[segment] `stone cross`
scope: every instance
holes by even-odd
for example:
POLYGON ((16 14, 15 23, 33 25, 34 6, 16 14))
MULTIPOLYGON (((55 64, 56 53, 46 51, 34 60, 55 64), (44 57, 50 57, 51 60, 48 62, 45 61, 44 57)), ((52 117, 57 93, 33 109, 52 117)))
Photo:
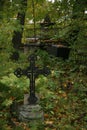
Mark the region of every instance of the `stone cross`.
POLYGON ((48 67, 44 67, 43 69, 39 69, 39 68, 35 66, 35 62, 37 59, 37 57, 36 56, 32 54, 33 55, 30 55, 28 59, 30 62, 30 66, 25 69, 22 70, 21 68, 17 68, 15 72, 13 73, 19 78, 23 75, 28 77, 30 80, 30 94, 28 100, 29 104, 36 104, 37 100, 38 100, 35 94, 35 79, 39 76, 37 75, 43 74, 41 75, 48 76, 46 75, 50 74, 50 69, 49 71, 48 67))

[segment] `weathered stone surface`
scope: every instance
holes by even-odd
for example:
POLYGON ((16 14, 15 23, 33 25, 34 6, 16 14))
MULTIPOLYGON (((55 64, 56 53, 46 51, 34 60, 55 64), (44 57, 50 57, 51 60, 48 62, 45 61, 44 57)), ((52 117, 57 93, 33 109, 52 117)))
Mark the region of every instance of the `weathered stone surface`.
POLYGON ((24 94, 24 105, 28 105, 29 104, 28 100, 29 96, 29 94, 24 94))
POLYGON ((27 122, 34 120, 41 120, 39 121, 43 120, 42 121, 44 120, 43 112, 40 105, 23 105, 19 107, 18 110, 19 116, 18 117, 20 121, 27 122))
MULTIPOLYGON (((29 99, 29 94, 24 94, 24 105, 28 105, 29 104, 28 97, 29 99)), ((38 98, 37 102, 38 104, 40 100, 38 94, 36 94, 37 100, 38 98)))

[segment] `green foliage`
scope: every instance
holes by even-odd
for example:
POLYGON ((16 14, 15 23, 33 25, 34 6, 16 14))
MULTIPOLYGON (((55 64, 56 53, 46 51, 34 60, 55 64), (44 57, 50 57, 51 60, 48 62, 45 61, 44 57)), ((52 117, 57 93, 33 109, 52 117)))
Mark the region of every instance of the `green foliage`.
POLYGON ((7 127, 7 122, 3 119, 1 119, 0 122, 0 129, 3 130, 9 130, 5 127, 7 127))
POLYGON ((18 127, 13 128, 13 130, 23 130, 25 129, 21 126, 16 126, 18 127))
MULTIPOLYGON (((47 78, 41 75, 36 79, 36 92, 39 93, 40 99, 40 104, 42 107, 45 114, 44 120, 44 124, 29 124, 28 128, 32 127, 31 130, 45 130, 43 129, 51 130, 49 129, 72 130, 78 129, 81 130, 86 130, 87 128, 87 71, 87 49, 86 51, 87 43, 87 31, 86 26, 87 28, 87 23, 82 12, 85 7, 85 3, 81 6, 75 6, 78 5, 75 0, 69 0, 56 1, 53 3, 44 1, 39 0, 35 1, 36 10, 36 21, 42 20, 43 16, 49 12, 52 19, 57 21, 57 27, 63 26, 64 29, 59 32, 61 38, 65 39, 69 43, 71 50, 70 56, 68 60, 64 61, 61 59, 50 56, 44 51, 38 50, 36 54, 37 54, 37 60, 36 65, 39 67, 49 66, 51 73, 47 78), (46 8, 43 8, 43 3, 46 8), (67 25, 66 29, 65 29, 65 25, 67 25), (54 14, 55 11, 55 16, 54 14)), ((27 55, 19 51, 20 57, 18 61, 10 61, 10 54, 14 51, 11 40, 13 35, 13 31, 21 31, 22 27, 19 24, 19 22, 11 18, 15 17, 18 11, 23 11, 26 9, 21 9, 21 3, 15 0, 10 7, 10 5, 8 2, 4 3, 3 13, 3 17, 1 17, 0 26, 0 104, 0 129, 3 130, 17 129, 21 130, 24 129, 18 121, 19 125, 14 128, 10 128, 8 124, 10 116, 10 107, 14 101, 19 102, 23 101, 23 97, 24 93, 28 92, 29 88, 29 81, 26 77, 22 77, 19 79, 13 74, 14 70, 18 67, 25 68, 28 64, 27 59, 27 55)), ((28 2, 27 17, 32 19, 32 10, 31 1, 29 0, 28 2)), ((54 39, 59 38, 58 33, 55 37, 53 36, 54 39)))
POLYGON ((35 122, 30 122, 28 125, 28 127, 32 130, 44 130, 44 123, 41 122, 43 121, 33 121, 35 122))

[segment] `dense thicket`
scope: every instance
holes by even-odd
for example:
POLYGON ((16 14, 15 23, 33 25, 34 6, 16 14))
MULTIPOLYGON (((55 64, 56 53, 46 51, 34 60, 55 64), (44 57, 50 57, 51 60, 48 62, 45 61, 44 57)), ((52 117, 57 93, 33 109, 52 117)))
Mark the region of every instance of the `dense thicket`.
POLYGON ((30 129, 37 130, 42 129, 42 130, 46 129, 47 130, 51 129, 70 130, 87 130, 87 98, 86 100, 87 94, 87 54, 87 14, 85 13, 87 9, 87 1, 77 0, 57 0, 53 3, 46 0, 34 0, 34 10, 33 7, 32 0, 27 0, 27 6, 23 4, 24 0, 13 0, 12 2, 8 0, 7 1, 1 0, 0 3, 0 104, 1 102, 0 109, 0 129, 2 130, 19 129, 23 129, 23 127, 30 127, 30 125, 27 126, 18 122, 13 119, 16 124, 15 128, 12 128, 9 123, 11 123, 9 119, 11 119, 10 106, 15 100, 18 102, 23 102, 23 95, 28 92, 29 88, 29 81, 24 77, 19 79, 14 76, 14 71, 18 66, 23 68, 28 65, 27 58, 29 56, 19 49, 15 50, 14 46, 12 41, 14 41, 18 48, 18 44, 14 39, 14 32, 21 34, 22 39, 20 39, 19 44, 22 40, 22 44, 25 43, 26 36, 29 36, 29 28, 34 28, 34 23, 30 24, 29 21, 34 21, 33 17, 33 10, 35 12, 35 17, 36 27, 39 27, 39 24, 48 13, 52 21, 57 23, 55 26, 57 33, 51 38, 56 39, 62 39, 66 41, 71 49, 69 59, 65 61, 59 58, 53 58, 49 56, 45 51, 37 50, 38 60, 35 64, 40 67, 45 65, 50 67, 51 73, 48 79, 41 75, 36 81, 36 90, 40 95, 41 99, 40 103, 45 113, 45 123, 40 126, 36 126, 32 125, 30 129), (17 53, 20 59, 14 60, 16 59, 12 60, 11 57, 16 50, 17 53), (20 18, 16 19, 21 15, 18 14, 22 14, 23 20, 25 17, 25 25, 24 21, 20 21, 20 18), (23 24, 19 23, 23 22, 23 24), (26 10, 26 15, 25 13, 26 10), (22 33, 23 30, 23 35, 22 33))

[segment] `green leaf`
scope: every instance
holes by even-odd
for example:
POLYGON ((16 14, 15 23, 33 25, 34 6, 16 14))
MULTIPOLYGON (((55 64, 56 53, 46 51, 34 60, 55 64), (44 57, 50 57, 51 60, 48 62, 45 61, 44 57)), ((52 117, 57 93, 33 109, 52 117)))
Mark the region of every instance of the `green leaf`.
POLYGON ((13 102, 12 99, 6 99, 2 104, 2 106, 6 106, 6 107, 10 106, 13 102))

